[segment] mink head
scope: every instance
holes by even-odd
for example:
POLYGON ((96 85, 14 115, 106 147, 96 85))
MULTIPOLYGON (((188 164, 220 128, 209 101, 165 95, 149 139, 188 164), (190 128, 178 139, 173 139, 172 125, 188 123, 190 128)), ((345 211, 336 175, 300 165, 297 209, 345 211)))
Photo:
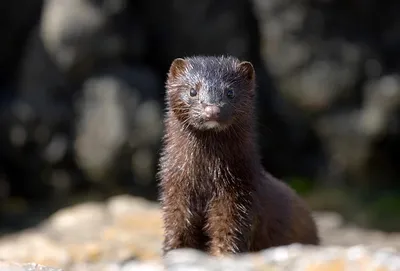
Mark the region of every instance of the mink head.
POLYGON ((252 114, 255 91, 255 72, 251 63, 246 61, 240 61, 236 58, 232 57, 226 57, 199 56, 187 58, 178 58, 173 61, 169 70, 167 84, 167 101, 170 107, 171 111, 179 121, 187 127, 195 128, 198 130, 207 130, 220 131, 230 127, 233 124, 247 121, 252 114))

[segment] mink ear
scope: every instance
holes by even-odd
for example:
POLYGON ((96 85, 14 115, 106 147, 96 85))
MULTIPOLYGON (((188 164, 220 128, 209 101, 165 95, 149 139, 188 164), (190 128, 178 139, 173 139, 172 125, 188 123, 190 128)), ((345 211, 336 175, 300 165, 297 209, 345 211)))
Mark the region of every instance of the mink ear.
POLYGON ((169 71, 169 77, 174 78, 184 73, 185 69, 186 69, 187 61, 182 58, 175 58, 171 64, 169 71))
POLYGON ((243 61, 238 65, 238 69, 239 71, 247 80, 252 81, 255 79, 255 71, 253 65, 252 66, 251 62, 246 61, 243 61))

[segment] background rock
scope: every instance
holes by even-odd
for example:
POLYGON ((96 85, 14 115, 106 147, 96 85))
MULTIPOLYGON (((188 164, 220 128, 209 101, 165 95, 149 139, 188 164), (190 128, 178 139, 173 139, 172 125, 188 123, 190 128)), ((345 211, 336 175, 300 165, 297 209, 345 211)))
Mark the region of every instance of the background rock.
POLYGON ((382 5, 375 1, 353 1, 349 2, 337 0, 329 1, 255 1, 255 11, 260 21, 260 29, 266 45, 261 47, 263 58, 267 62, 283 96, 308 116, 309 122, 321 140, 327 163, 326 169, 322 170, 318 179, 333 184, 346 182, 354 186, 368 190, 369 186, 390 189, 397 187, 398 170, 392 164, 398 152, 398 144, 394 139, 399 133, 396 118, 398 106, 397 94, 398 90, 397 67, 398 50, 395 46, 398 42, 400 33, 392 13, 399 6, 393 2, 382 5))

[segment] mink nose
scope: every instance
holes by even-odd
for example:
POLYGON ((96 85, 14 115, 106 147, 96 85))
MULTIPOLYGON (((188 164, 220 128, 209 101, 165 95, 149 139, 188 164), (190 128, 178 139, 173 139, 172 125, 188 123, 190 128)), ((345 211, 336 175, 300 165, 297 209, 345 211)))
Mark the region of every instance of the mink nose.
POLYGON ((204 107, 204 111, 205 117, 209 120, 217 120, 220 114, 220 108, 218 106, 214 105, 207 105, 204 107))

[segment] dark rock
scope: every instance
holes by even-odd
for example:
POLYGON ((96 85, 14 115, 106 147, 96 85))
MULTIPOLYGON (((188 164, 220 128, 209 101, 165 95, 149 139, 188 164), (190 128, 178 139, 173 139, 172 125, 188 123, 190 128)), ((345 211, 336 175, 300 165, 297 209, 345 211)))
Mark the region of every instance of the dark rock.
POLYGON ((0 85, 10 84, 15 78, 16 74, 25 46, 28 37, 30 32, 39 21, 43 0, 34 0, 30 1, 18 0, 16 1, 1 1, 0 6, 0 11, 2 15, 0 21, 0 33, 2 33, 0 47, 0 64, 0 85))
POLYGON ((398 123, 398 79, 393 73, 397 66, 396 62, 399 56, 398 22, 394 17, 399 5, 393 1, 381 5, 376 1, 311 1, 307 2, 285 1, 263 1, 255 0, 257 14, 259 18, 261 31, 265 44, 262 48, 262 52, 280 91, 287 100, 309 116, 309 122, 321 141, 326 155, 325 169, 320 172, 319 179, 331 185, 343 184, 347 182, 356 187, 395 187, 400 172, 393 167, 394 163, 395 151, 399 149, 399 142, 393 138, 399 137, 398 123), (389 143, 393 150, 386 149, 389 143))

